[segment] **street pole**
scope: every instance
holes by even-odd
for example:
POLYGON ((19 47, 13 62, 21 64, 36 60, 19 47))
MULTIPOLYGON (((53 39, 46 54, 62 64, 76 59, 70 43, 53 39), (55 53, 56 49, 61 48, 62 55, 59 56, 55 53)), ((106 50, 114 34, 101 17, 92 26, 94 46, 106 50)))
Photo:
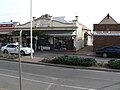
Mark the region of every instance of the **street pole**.
POLYGON ((33 55, 32 48, 33 47, 32 44, 33 44, 32 39, 32 0, 30 0, 30 28, 31 40, 31 59, 33 59, 33 55))
POLYGON ((22 29, 20 32, 19 41, 18 54, 19 52, 19 80, 20 84, 19 82, 20 86, 20 90, 22 90, 22 78, 21 71, 22 73, 21 64, 21 57, 20 50, 20 46, 22 43, 21 37, 22 33, 22 29))

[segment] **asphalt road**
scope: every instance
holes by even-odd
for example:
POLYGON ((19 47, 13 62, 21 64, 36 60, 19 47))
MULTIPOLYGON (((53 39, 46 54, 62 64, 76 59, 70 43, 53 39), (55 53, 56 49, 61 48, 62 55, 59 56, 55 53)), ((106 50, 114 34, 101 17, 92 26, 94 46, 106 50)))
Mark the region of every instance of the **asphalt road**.
MULTIPOLYGON (((114 72, 108 72, 91 70, 79 69, 75 69, 58 67, 41 65, 31 64, 24 63, 23 65, 22 63, 22 84, 23 90, 120 90, 120 73, 114 72)), ((12 62, 4 61, 0 61, 0 88, 5 88, 2 90, 19 90, 19 81, 18 66, 18 62, 12 62)))

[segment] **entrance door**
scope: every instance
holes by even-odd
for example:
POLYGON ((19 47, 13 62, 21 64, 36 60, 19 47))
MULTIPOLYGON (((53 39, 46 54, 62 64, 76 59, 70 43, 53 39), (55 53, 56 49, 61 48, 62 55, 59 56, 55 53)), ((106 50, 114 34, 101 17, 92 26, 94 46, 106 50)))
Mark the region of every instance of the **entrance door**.
POLYGON ((54 38, 54 43, 55 49, 69 50, 72 50, 73 48, 73 39, 70 37, 58 37, 60 38, 56 37, 58 38, 54 38))
POLYGON ((67 39, 66 42, 66 46, 67 50, 73 50, 73 39, 67 39))
POLYGON ((55 49, 62 49, 61 46, 61 41, 60 43, 59 41, 55 43, 55 49))

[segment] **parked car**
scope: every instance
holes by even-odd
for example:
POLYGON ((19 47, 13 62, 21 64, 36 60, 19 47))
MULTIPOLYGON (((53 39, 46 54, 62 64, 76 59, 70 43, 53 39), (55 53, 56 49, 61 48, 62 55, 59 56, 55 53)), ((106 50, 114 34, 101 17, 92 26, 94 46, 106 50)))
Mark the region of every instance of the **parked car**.
POLYGON ((120 47, 116 46, 107 46, 109 47, 105 47, 97 49, 96 54, 97 55, 104 57, 120 57, 120 47))
MULTIPOLYGON (((17 43, 11 43, 9 44, 8 44, 4 46, 1 47, 1 52, 8 54, 8 53, 17 54, 18 54, 19 44, 17 43)), ((23 55, 30 54, 31 52, 31 48, 27 47, 24 47, 20 46, 20 54, 23 55)), ((34 50, 32 48, 32 53, 34 53, 34 50)))

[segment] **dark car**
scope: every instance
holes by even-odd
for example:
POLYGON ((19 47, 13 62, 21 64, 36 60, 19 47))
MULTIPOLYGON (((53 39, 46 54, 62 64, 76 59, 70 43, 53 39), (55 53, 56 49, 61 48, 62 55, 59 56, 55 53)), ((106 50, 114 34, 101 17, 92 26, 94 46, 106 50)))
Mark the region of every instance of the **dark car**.
POLYGON ((97 49, 96 54, 97 55, 104 57, 120 57, 120 47, 116 46, 107 46, 109 47, 105 47, 97 49))

